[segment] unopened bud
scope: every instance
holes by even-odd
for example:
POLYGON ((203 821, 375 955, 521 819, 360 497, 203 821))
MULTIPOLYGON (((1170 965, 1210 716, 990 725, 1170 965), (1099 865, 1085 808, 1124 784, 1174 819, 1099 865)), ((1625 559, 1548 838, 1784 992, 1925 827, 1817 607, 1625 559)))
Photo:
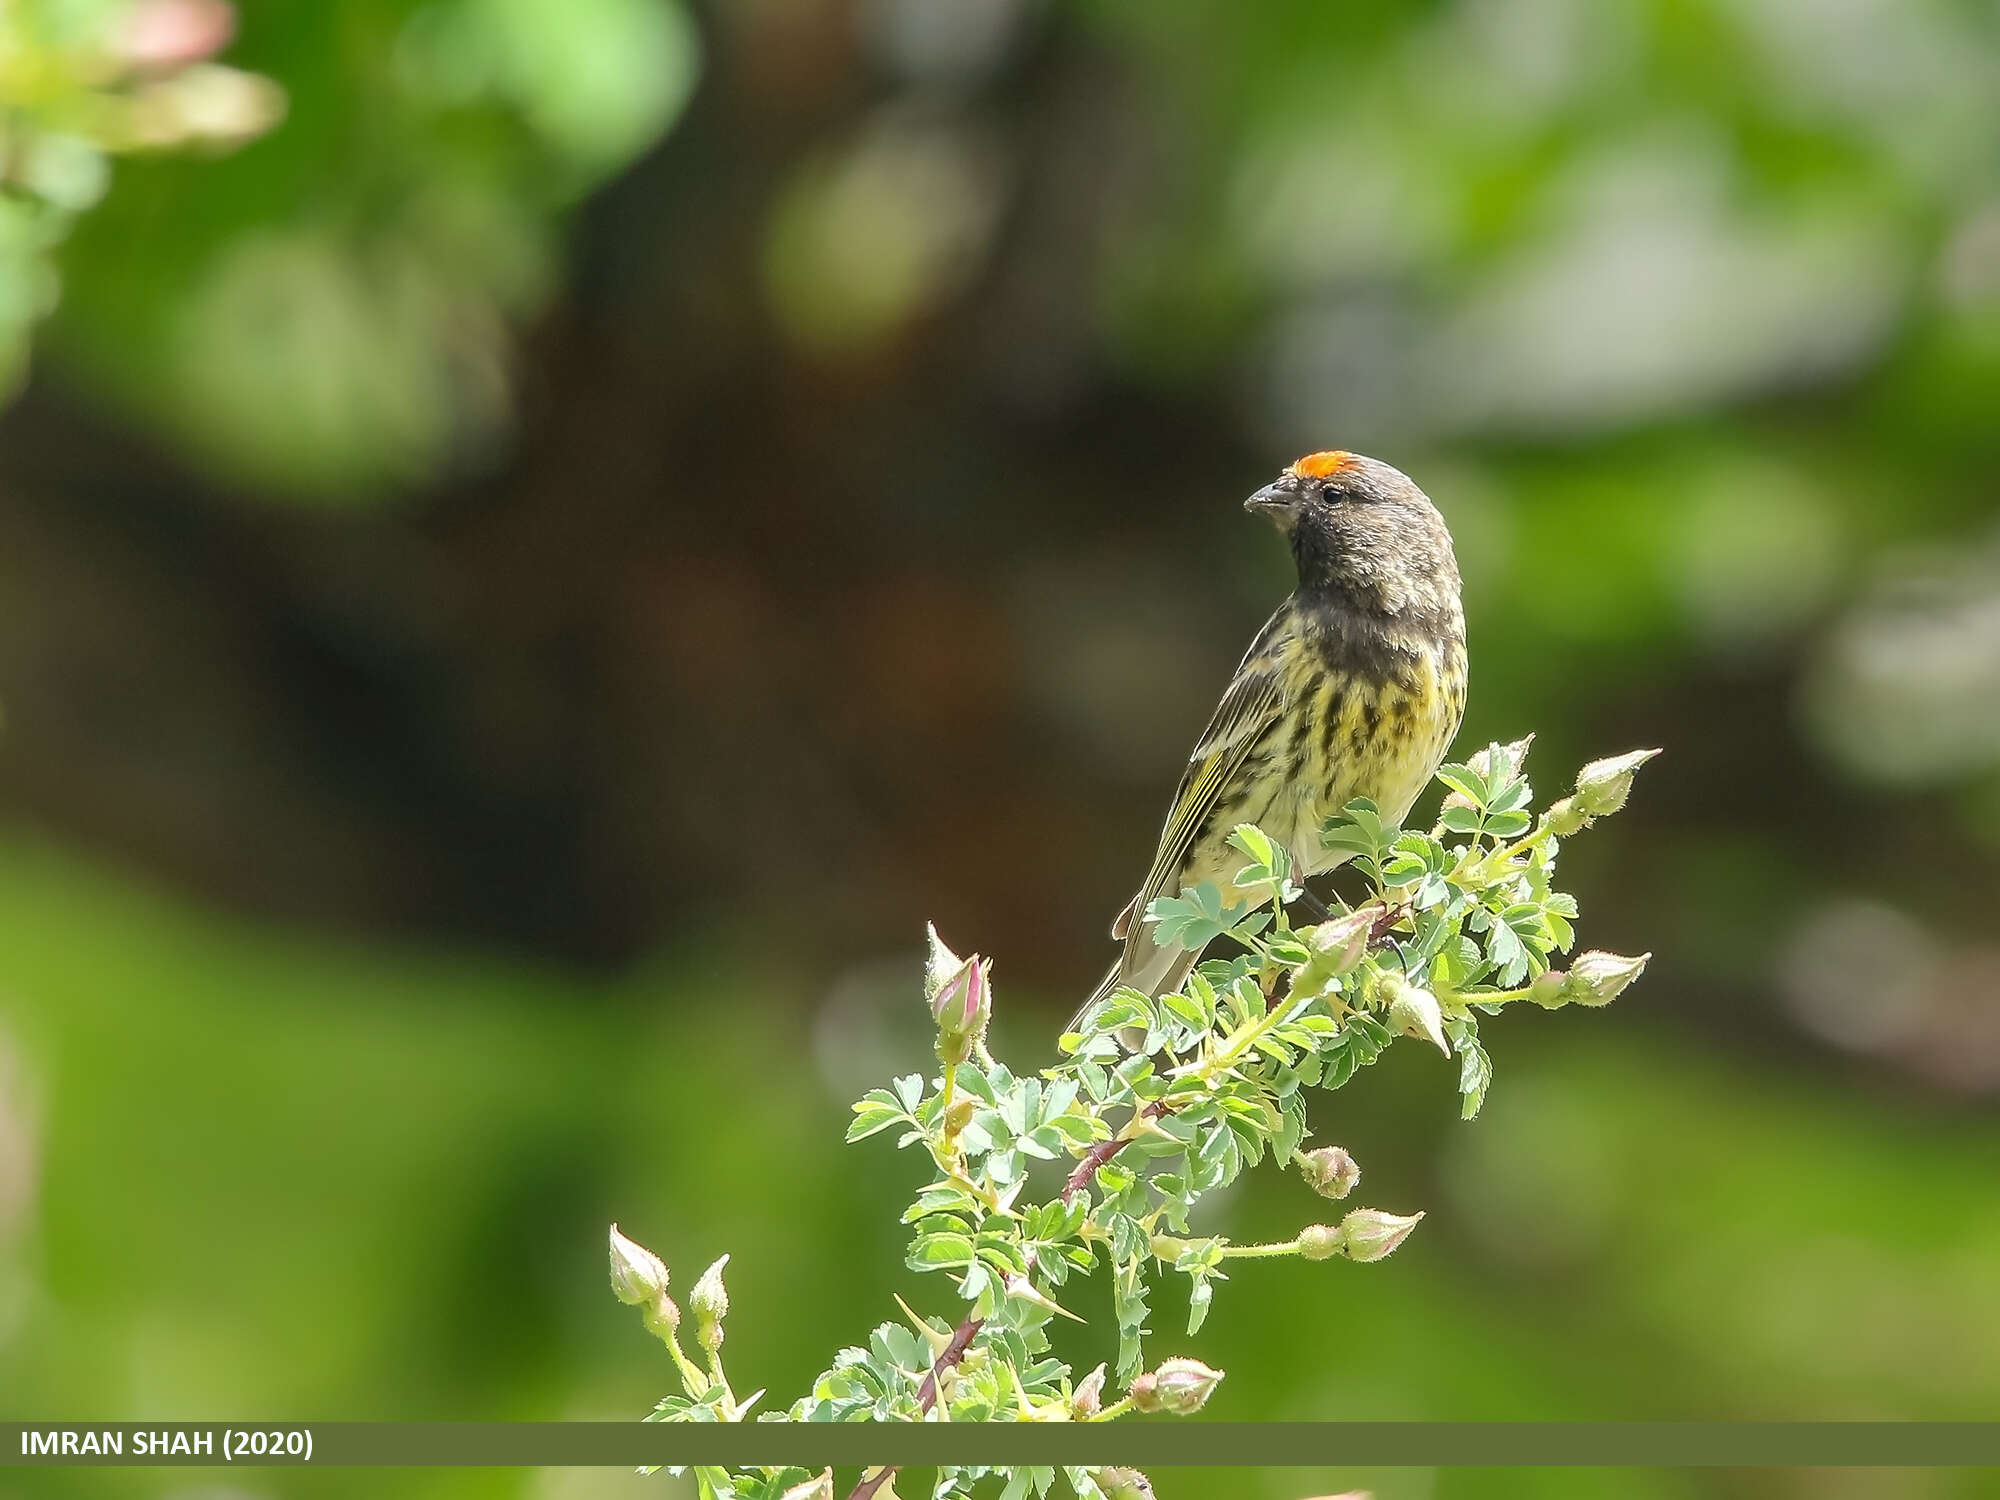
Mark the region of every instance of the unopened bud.
POLYGON ((934 1003, 945 982, 963 967, 963 961, 942 942, 933 924, 927 924, 927 954, 925 972, 924 992, 927 1003, 934 1003))
POLYGON ((1528 987, 1526 997, 1529 1001, 1546 1009, 1556 1009, 1569 1002, 1563 991, 1568 980, 1568 974, 1561 970, 1546 970, 1532 981, 1528 987))
POLYGON ((1096 1470, 1094 1479, 1106 1500, 1154 1500, 1154 1492, 1147 1477, 1138 1470, 1119 1467, 1107 1467, 1096 1470))
POLYGON ((1361 1173, 1357 1163, 1347 1151, 1337 1146, 1328 1146, 1304 1153, 1299 1158, 1299 1170, 1303 1179, 1319 1196, 1336 1200, 1346 1197, 1358 1183, 1361 1173))
POLYGON ((1643 954, 1634 958, 1593 950, 1578 957, 1571 966, 1562 988, 1562 998, 1570 1003, 1592 1006, 1604 1005, 1628 988, 1645 970, 1651 955, 1643 954))
POLYGON ((829 1467, 816 1476, 791 1487, 782 1493, 780 1500, 834 1500, 833 1471, 829 1467))
POLYGON ((644 1309, 642 1321, 647 1330, 663 1340, 671 1340, 681 1323, 681 1309, 671 1297, 663 1292, 644 1309))
POLYGON ((1526 756, 1532 746, 1535 736, 1531 733, 1520 740, 1506 744, 1492 744, 1468 756, 1467 764, 1490 784, 1498 778, 1496 771, 1507 778, 1518 777, 1522 770, 1526 756), (1495 751, 1499 760, 1496 768, 1495 751))
POLYGON ((968 1094, 960 1094, 952 1102, 944 1115, 945 1132, 953 1137, 962 1132, 982 1106, 981 1101, 975 1096, 968 1094))
POLYGON ((1101 1363, 1074 1388, 1069 1401, 1070 1412, 1075 1420, 1085 1420, 1096 1415, 1102 1408, 1102 1393, 1106 1376, 1106 1366, 1101 1363))
POLYGON ((1648 761, 1661 753, 1659 749, 1637 751, 1588 763, 1578 774, 1574 802, 1586 817, 1604 816, 1619 811, 1628 798, 1636 771, 1648 761))
POLYGON ((1357 1262, 1373 1262, 1387 1257, 1401 1245, 1425 1215, 1401 1216, 1371 1209, 1358 1209, 1347 1214, 1340 1225, 1342 1248, 1347 1258, 1357 1262))
POLYGON ((689 1308, 695 1318, 697 1343, 712 1355, 724 1342, 723 1320, 728 1312, 729 1301, 721 1273, 730 1257, 726 1253, 709 1267, 698 1280, 689 1294, 689 1308))
POLYGON ((1202 1409, 1224 1374, 1188 1357, 1165 1360, 1155 1371, 1137 1377, 1130 1388, 1135 1407, 1142 1412, 1162 1412, 1178 1416, 1192 1415, 1202 1409))
POLYGON ((623 1235, 614 1222, 609 1232, 610 1280, 614 1295, 623 1303, 636 1306, 648 1304, 665 1293, 670 1279, 669 1269, 657 1255, 623 1235))
POLYGON ((1331 917, 1305 934, 1307 944, 1313 954, 1312 965, 1315 971, 1334 976, 1346 973, 1358 965, 1365 956, 1376 920, 1383 914, 1379 906, 1365 906, 1355 911, 1331 917))
POLYGON ((1344 1240, 1340 1229, 1327 1224, 1313 1224, 1302 1230, 1298 1238, 1300 1253, 1304 1259, 1316 1261, 1328 1259, 1340 1253, 1344 1247, 1344 1240))
POLYGON ((937 1054, 947 1064, 961 1063, 971 1056, 975 1043, 984 1033, 990 1013, 989 963, 975 954, 942 980, 930 998, 931 1010, 938 1029, 937 1054))
POLYGON ((1441 1008, 1434 994, 1427 989, 1412 984, 1397 974, 1389 973, 1382 976, 1382 990, 1388 996, 1387 1023, 1391 1031, 1401 1035, 1426 1038, 1448 1055, 1450 1049, 1443 1033, 1441 1008))
POLYGON ((1577 802, 1576 797, 1565 797, 1551 804, 1544 814, 1544 822, 1550 832, 1559 837, 1568 837, 1583 829, 1589 819, 1577 802))

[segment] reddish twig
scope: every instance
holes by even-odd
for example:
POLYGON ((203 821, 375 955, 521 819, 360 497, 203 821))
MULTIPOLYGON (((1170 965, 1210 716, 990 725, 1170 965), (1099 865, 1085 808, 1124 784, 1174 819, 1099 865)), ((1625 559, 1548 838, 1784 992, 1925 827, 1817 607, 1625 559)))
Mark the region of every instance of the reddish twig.
POLYGON ((1098 1170, 1129 1143, 1130 1138, 1121 1136, 1097 1143, 1088 1149, 1065 1183, 1061 1198, 1065 1205, 1093 1180, 1098 1170))
MULTIPOLYGON (((983 1325, 983 1319, 969 1314, 957 1328, 948 1344, 937 1355, 918 1390, 917 1402, 919 1413, 926 1413, 938 1402, 942 1377, 961 1361, 983 1325)), ((848 1500, 871 1500, 877 1492, 897 1471, 898 1466, 883 1466, 866 1475, 849 1494, 848 1500)))
POLYGON ((1370 946, 1383 945, 1388 941, 1391 930, 1396 924, 1411 915, 1411 906, 1406 902, 1402 902, 1388 907, 1373 921, 1370 931, 1370 946))
MULTIPOLYGON (((1124 1134, 1114 1138, 1096 1143, 1086 1151, 1067 1180, 1061 1195, 1061 1201, 1066 1204, 1093 1181, 1100 1168, 1134 1139, 1124 1134)), ((1135 1118, 1158 1118, 1168 1113, 1171 1107, 1165 1100, 1158 1100, 1142 1109, 1135 1118)))
POLYGON ((964 1356, 983 1325, 983 1319, 969 1314, 955 1331, 951 1340, 937 1356, 918 1391, 917 1403, 920 1412, 928 1412, 937 1402, 942 1375, 955 1367, 964 1356))

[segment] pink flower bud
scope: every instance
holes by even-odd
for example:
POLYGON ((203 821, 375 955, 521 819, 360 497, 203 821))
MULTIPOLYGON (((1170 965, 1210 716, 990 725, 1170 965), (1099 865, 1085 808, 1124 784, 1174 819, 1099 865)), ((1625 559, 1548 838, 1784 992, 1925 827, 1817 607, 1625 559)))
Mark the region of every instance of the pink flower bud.
POLYGON ((1349 1259, 1358 1262, 1373 1262, 1387 1257, 1401 1245, 1425 1215, 1401 1216, 1371 1209, 1358 1209, 1346 1215, 1339 1227, 1343 1251, 1349 1259))
POLYGON ((1337 1146, 1327 1146, 1304 1153, 1299 1158, 1299 1169, 1302 1177, 1311 1188, 1322 1197, 1337 1200, 1346 1197, 1359 1182, 1361 1174, 1358 1165, 1347 1151, 1337 1146))
POLYGON ((1139 1376, 1130 1387, 1135 1407, 1142 1412, 1160 1412, 1180 1416, 1192 1415, 1203 1407, 1225 1374, 1189 1357, 1165 1360, 1155 1371, 1139 1376))
POLYGON ((938 1030, 937 1048, 940 1059, 948 1063, 963 1062, 970 1056, 990 1017, 990 963, 976 954, 945 973, 943 960, 953 957, 932 933, 932 961, 927 971, 927 995, 938 1030))
POLYGON ((1432 991, 1410 983, 1397 974, 1389 973, 1382 976, 1382 988, 1389 1001, 1385 1018, 1390 1030, 1400 1035, 1425 1038, 1448 1056, 1450 1050, 1443 1031, 1441 1007, 1432 991))
POLYGON ((1094 1478, 1106 1500, 1154 1500, 1154 1492, 1147 1477, 1138 1470, 1120 1467, 1107 1467, 1096 1470, 1094 1478))
POLYGON ((1608 1003, 1632 984, 1644 971, 1652 955, 1644 954, 1634 958, 1593 950, 1580 955, 1572 964, 1560 993, 1564 1001, 1589 1006, 1600 1006, 1608 1003))
POLYGON ((666 1292, 669 1281, 669 1270, 659 1257, 622 1234, 614 1222, 609 1232, 610 1275, 612 1290, 622 1303, 636 1306, 648 1304, 666 1292))
POLYGON ((689 1306, 695 1317, 696 1342, 712 1355, 724 1342, 723 1320, 728 1312, 729 1303, 722 1273, 730 1257, 725 1254, 710 1266, 697 1281, 689 1295, 689 1306))
POLYGON ((1102 1363, 1074 1387, 1069 1403, 1072 1416, 1078 1420, 1084 1420, 1096 1415, 1101 1409, 1103 1388, 1105 1383, 1106 1367, 1102 1363))
POLYGON ((1551 804, 1544 815, 1544 821, 1550 831, 1558 837, 1567 837, 1581 830, 1589 820, 1588 815, 1578 806, 1576 797, 1565 797, 1551 804))
POLYGON ((1305 935, 1307 944, 1314 956, 1311 963, 1315 972, 1334 977, 1352 970, 1365 957, 1376 920, 1382 916, 1382 907, 1372 905, 1327 919, 1305 935))
POLYGON ((1300 1253, 1304 1259, 1316 1261, 1330 1258, 1342 1252, 1345 1243, 1340 1229, 1327 1224, 1313 1224, 1302 1230, 1298 1238, 1300 1253))
POLYGON ((1543 972, 1530 983, 1526 997, 1529 1001, 1546 1009, 1556 1009, 1569 1002, 1563 993, 1568 980, 1567 971, 1551 969, 1543 972))
POLYGON ((1574 804, 1589 818, 1613 814, 1621 809, 1627 800, 1637 769, 1662 752, 1658 749, 1649 749, 1603 759, 1587 764, 1578 774, 1574 804))

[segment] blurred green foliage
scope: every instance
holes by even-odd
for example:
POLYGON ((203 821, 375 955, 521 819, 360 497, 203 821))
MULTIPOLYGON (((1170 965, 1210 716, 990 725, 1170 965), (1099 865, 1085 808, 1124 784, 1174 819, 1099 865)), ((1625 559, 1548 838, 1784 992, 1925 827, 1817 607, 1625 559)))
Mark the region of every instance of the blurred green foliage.
MULTIPOLYGON (((694 26, 677 6, 655 0, 360 0, 358 4, 246 10, 234 57, 283 79, 291 111, 285 128, 229 161, 139 160, 121 166, 121 187, 85 222, 63 256, 71 277, 60 342, 95 384, 191 444, 222 470, 289 494, 360 498, 437 474, 455 452, 493 444, 511 415, 510 336, 551 299, 563 222, 578 198, 654 140, 685 104, 699 67, 694 26)), ((9 12, 0 51, 33 35, 44 11, 60 12, 64 33, 111 34, 194 0, 99 0, 57 7, 44 2, 9 12)), ((43 196, 72 213, 95 202, 104 168, 89 187, 43 196)), ((26 269, 0 275, 0 290, 38 284, 26 269)))
POLYGON ((109 184, 108 154, 234 144, 257 135, 283 113, 283 94, 270 81, 205 61, 229 39, 234 13, 219 0, 22 0, 0 11, 0 394, 11 395, 24 372, 29 331, 56 301, 58 278, 52 254, 78 216, 99 204, 109 184))

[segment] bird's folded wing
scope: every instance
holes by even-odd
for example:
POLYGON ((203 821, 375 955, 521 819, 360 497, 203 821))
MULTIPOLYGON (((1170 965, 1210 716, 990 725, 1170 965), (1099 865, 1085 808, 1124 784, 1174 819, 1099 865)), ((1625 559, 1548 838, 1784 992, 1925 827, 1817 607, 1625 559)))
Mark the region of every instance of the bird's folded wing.
MULTIPOLYGON (((1132 907, 1128 929, 1137 929, 1148 905, 1158 896, 1177 894, 1194 841, 1220 800, 1232 787, 1247 758, 1284 711, 1284 692, 1276 653, 1252 648, 1196 746, 1182 779, 1152 867, 1132 907)), ((1267 646, 1269 626, 1257 645, 1267 646)))

